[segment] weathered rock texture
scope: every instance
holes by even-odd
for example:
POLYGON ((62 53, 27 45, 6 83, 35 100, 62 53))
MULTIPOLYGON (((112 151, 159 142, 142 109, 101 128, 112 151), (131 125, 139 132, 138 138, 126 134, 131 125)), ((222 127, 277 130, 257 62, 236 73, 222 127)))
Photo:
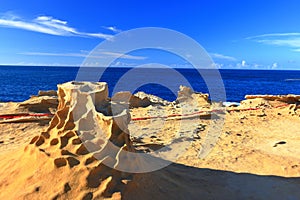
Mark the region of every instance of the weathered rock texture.
POLYGON ((300 95, 296 95, 291 94, 287 95, 246 95, 245 98, 248 99, 252 99, 261 98, 266 100, 275 101, 280 101, 288 103, 299 103, 300 101, 300 95))
POLYGON ((45 194, 47 198, 64 199, 86 199, 110 197, 117 198, 124 184, 122 180, 128 177, 124 174, 112 168, 119 164, 119 155, 122 150, 131 151, 132 147, 127 126, 130 121, 130 115, 125 105, 110 102, 108 99, 108 89, 106 83, 73 82, 69 82, 58 86, 58 98, 59 104, 54 117, 53 117, 47 130, 32 139, 29 145, 25 149, 25 154, 22 152, 23 162, 34 163, 31 169, 25 172, 25 177, 29 179, 22 184, 30 184, 30 178, 36 171, 40 172, 34 179, 32 183, 39 184, 39 192, 31 193, 25 189, 24 193, 20 193, 13 198, 32 198, 37 199, 45 194), (41 176, 49 177, 49 184, 52 188, 49 192, 49 186, 44 182, 37 180, 41 176), (69 181, 64 184, 67 175, 69 181))
POLYGON ((150 101, 151 103, 151 105, 165 105, 163 106, 170 104, 170 102, 163 99, 157 96, 149 94, 144 93, 144 92, 141 91, 136 93, 135 92, 134 97, 144 100, 142 99, 146 99, 150 101))
POLYGON ((248 99, 241 101, 241 103, 239 107, 242 108, 256 108, 267 107, 271 107, 271 105, 269 101, 270 100, 268 100, 261 98, 256 98, 252 99, 248 99))
POLYGON ((158 97, 153 95, 147 94, 143 92, 139 92, 135 94, 130 93, 132 92, 126 91, 122 91, 124 92, 119 92, 115 94, 112 98, 112 101, 117 102, 128 104, 130 108, 146 107, 152 105, 167 105, 171 103, 158 97))
POLYGON ((209 106, 209 99, 208 101, 209 94, 198 93, 193 91, 191 88, 184 86, 180 86, 178 93, 178 96, 175 102, 178 103, 186 103, 195 105, 196 107, 205 106, 209 106))
MULTIPOLYGON (((163 169, 154 172, 133 174, 129 176, 105 165, 117 166, 125 159, 120 159, 120 149, 131 149, 126 127, 130 117, 127 112, 128 105, 121 100, 110 101, 107 96, 107 87, 105 83, 68 83, 59 86, 59 105, 58 110, 49 128, 36 137, 42 128, 36 123, 0 124, 0 199, 96 199, 151 199, 295 199, 300 199, 300 178, 299 116, 296 103, 290 104, 279 101, 271 101, 260 98, 245 100, 252 106, 258 105, 259 109, 243 109, 235 108, 230 112, 226 112, 226 120, 217 144, 205 159, 199 159, 199 151, 203 146, 204 139, 210 129, 210 125, 218 125, 212 120, 194 118, 166 121, 162 124, 160 119, 132 121, 129 126, 137 151, 151 153, 163 147, 168 147, 174 143, 177 151, 181 146, 179 142, 192 142, 185 150, 179 152, 179 158, 175 163, 163 169), (3 149, 10 146, 16 149, 3 153, 3 149), (34 137, 29 146, 27 142, 28 138, 34 137)), ((157 116, 177 114, 182 113, 182 107, 176 103, 166 106, 153 106, 131 109, 132 117, 157 116)), ((0 109, 0 112, 7 111, 10 107, 15 108, 14 104, 10 103, 0 109)), ((164 148, 164 153, 174 154, 171 148, 164 148)), ((138 162, 131 162, 133 166, 138 166, 138 162)))
POLYGON ((51 91, 39 91, 37 96, 31 96, 31 98, 23 102, 18 104, 18 109, 16 109, 20 112, 26 112, 45 113, 55 113, 58 105, 58 101, 57 92, 53 90, 49 90, 51 91))

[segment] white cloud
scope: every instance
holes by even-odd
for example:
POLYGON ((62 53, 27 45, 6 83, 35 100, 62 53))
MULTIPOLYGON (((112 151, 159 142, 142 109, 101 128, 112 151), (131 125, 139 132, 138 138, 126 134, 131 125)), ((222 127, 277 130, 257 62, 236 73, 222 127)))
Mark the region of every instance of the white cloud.
POLYGON ((264 68, 264 66, 260 64, 255 63, 254 65, 253 63, 253 68, 256 69, 264 68))
POLYGON ((218 69, 222 69, 224 66, 224 64, 217 63, 213 63, 212 67, 218 69))
POLYGON ((237 59, 233 57, 224 55, 217 53, 210 53, 210 56, 213 58, 225 60, 232 61, 236 61, 237 59))
POLYGON ((41 22, 44 21, 49 21, 55 23, 62 24, 66 25, 68 23, 65 21, 60 20, 56 19, 51 18, 53 17, 47 16, 40 16, 36 18, 36 20, 41 22))
POLYGON ((123 62, 117 61, 117 62, 111 64, 112 67, 131 67, 141 65, 137 63, 133 63, 123 62))
POLYGON ((273 63, 271 67, 271 69, 275 69, 279 66, 278 65, 277 63, 273 63))
POLYGON ((69 57, 82 57, 84 58, 88 56, 91 58, 105 58, 109 57, 126 59, 133 60, 142 60, 147 59, 147 57, 139 56, 128 55, 114 52, 98 52, 97 54, 89 55, 89 52, 87 51, 82 50, 80 53, 61 53, 43 52, 25 52, 19 53, 20 55, 37 56, 50 56, 69 57))
POLYGON ((285 46, 289 47, 298 48, 300 47, 300 37, 298 38, 291 38, 275 39, 269 39, 257 40, 257 42, 271 45, 281 46, 285 46))
MULTIPOLYGON (((142 60, 147 59, 147 57, 141 56, 137 56, 129 55, 117 52, 110 52, 106 51, 103 49, 98 49, 94 51, 93 50, 93 55, 103 55, 101 56, 105 55, 106 57, 108 56, 118 58, 129 59, 138 60, 142 60)), ((81 52, 86 54, 90 54, 90 52, 85 50, 81 50, 81 52)))
POLYGON ((113 38, 113 36, 111 35, 109 35, 101 33, 82 33, 82 36, 86 36, 98 38, 104 38, 102 39, 112 40, 113 38))
MULTIPOLYGON (((256 69, 263 70, 270 69, 275 70, 273 69, 277 69, 281 66, 276 62, 272 63, 274 64, 269 65, 258 63, 249 63, 244 60, 240 61, 242 62, 236 64, 235 68, 240 69, 256 69)), ((235 67, 230 67, 233 68, 235 67)))
POLYGON ((101 54, 109 56, 118 58, 119 57, 125 59, 130 59, 139 60, 143 60, 147 58, 148 57, 139 56, 135 56, 123 54, 115 52, 101 52, 101 54))
POLYGON ((276 33, 266 34, 255 36, 249 37, 245 39, 248 39, 253 40, 259 43, 270 45, 279 46, 291 47, 293 51, 300 51, 300 33, 295 32, 293 33, 276 33))
POLYGON ((25 20, 15 16, 10 15, 8 16, 2 16, 0 19, 0 26, 4 27, 20 29, 36 32, 53 35, 62 36, 69 36, 88 37, 92 37, 110 40, 113 38, 113 35, 106 34, 100 33, 93 33, 81 32, 72 27, 68 26, 67 21, 63 21, 58 19, 56 19, 50 16, 40 16, 32 20, 25 20))
POLYGON ((57 19, 53 19, 52 17, 46 16, 39 16, 41 17, 37 17, 34 21, 39 24, 47 27, 56 29, 66 33, 75 34, 83 34, 79 32, 74 28, 67 26, 67 22, 66 21, 62 21, 57 19))
POLYGON ((105 26, 102 26, 103 28, 111 31, 115 33, 123 32, 121 31, 123 30, 118 29, 114 26, 107 26, 109 27, 105 26))
POLYGON ((275 33, 265 34, 254 36, 248 37, 245 39, 253 39, 258 38, 271 37, 275 37, 290 36, 300 36, 300 33, 296 32, 292 32, 294 33, 275 33))
POLYGON ((242 60, 241 65, 243 67, 247 66, 246 65, 246 61, 244 60, 242 60))
POLYGON ((245 62, 247 61, 243 60, 241 62, 236 64, 236 68, 240 69, 241 68, 245 68, 250 66, 245 62))
MULTIPOLYGON (((57 53, 41 52, 23 52, 18 54, 22 55, 37 56, 54 56, 69 57, 85 57, 89 54, 77 53, 57 53)), ((99 58, 103 58, 101 57, 99 56, 99 58)))
POLYGON ((13 28, 17 28, 26 30, 38 32, 53 35, 61 35, 64 33, 62 33, 57 30, 53 30, 49 28, 41 26, 37 24, 29 23, 21 21, 11 20, 0 19, 0 26, 4 26, 13 28))
POLYGON ((14 63, 3 63, 0 65, 5 65, 10 66, 8 65, 21 66, 57 66, 62 67, 60 66, 67 67, 74 67, 82 65, 79 63, 69 64, 71 63, 46 63, 30 62, 16 62, 14 63))

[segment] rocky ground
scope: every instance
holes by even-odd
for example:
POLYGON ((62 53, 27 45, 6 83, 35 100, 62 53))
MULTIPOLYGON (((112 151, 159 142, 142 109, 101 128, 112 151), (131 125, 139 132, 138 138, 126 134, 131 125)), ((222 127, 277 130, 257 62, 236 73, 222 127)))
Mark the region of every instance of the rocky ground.
MULTIPOLYGON (((0 177, 1 199, 7 198, 16 199, 28 198, 39 199, 101 199, 106 198, 121 199, 164 199, 168 198, 181 199, 237 199, 245 198, 250 199, 299 199, 300 173, 300 110, 298 96, 250 96, 238 106, 226 107, 216 103, 212 104, 208 101, 208 95, 196 93, 189 89, 182 86, 179 92, 177 102, 167 102, 151 95, 141 94, 133 96, 129 93, 121 93, 113 97, 110 101, 121 103, 127 102, 131 117, 128 127, 131 142, 126 145, 126 139, 122 140, 126 151, 132 147, 134 151, 160 157, 173 163, 161 169, 151 172, 122 174, 117 170, 112 170, 103 165, 103 161, 87 163, 87 158, 91 158, 96 154, 88 153, 82 155, 74 145, 69 142, 67 146, 59 148, 51 145, 54 140, 62 144, 65 132, 58 132, 65 129, 66 123, 62 127, 52 119, 54 114, 67 121, 63 114, 57 115, 57 108, 59 100, 55 92, 42 93, 22 103, 1 103, 0 108, 0 115, 27 113, 49 113, 48 117, 25 116, 27 117, 0 120, 0 177), (31 140, 42 133, 44 140, 42 144, 37 145, 41 137, 35 141, 31 140), (49 133, 49 140, 44 134, 49 133), (52 126, 48 126, 51 120, 52 126)), ((76 136, 71 135, 74 142, 76 136)), ((77 129, 73 127, 74 134, 77 129)), ((117 157, 112 159, 121 160, 117 157)), ((117 133, 112 131, 112 135, 117 133)))

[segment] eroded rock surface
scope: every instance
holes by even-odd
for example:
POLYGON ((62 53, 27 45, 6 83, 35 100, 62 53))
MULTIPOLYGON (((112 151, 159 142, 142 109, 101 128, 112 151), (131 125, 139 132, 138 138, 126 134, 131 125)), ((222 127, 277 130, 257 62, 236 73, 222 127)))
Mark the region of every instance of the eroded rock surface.
MULTIPOLYGON (((119 155, 121 151, 133 151, 132 145, 129 137, 128 124, 130 121, 130 115, 126 105, 109 101, 107 83, 69 82, 64 84, 58 85, 58 98, 59 104, 56 112, 47 129, 32 139, 29 145, 25 147, 24 152, 20 152, 24 162, 33 163, 31 170, 26 170, 22 176, 30 179, 21 184, 40 184, 39 191, 32 194, 27 189, 22 193, 18 192, 18 195, 13 198, 25 198, 25 197, 37 199, 45 197, 58 199, 90 199, 94 198, 99 199, 106 197, 120 198, 120 193, 124 184, 122 180, 127 179, 129 176, 113 168, 120 163, 119 155), (46 183, 37 178, 42 176, 51 177, 48 184, 53 186, 52 191, 48 191, 46 183), (40 172, 32 181, 30 178, 37 170, 40 172), (69 180, 68 183, 63 183, 63 180, 69 180), (61 192, 59 187, 63 187, 61 192)), ((20 170, 17 163, 15 166, 16 170, 20 170)))
POLYGON ((190 105, 194 107, 205 107, 210 106, 210 103, 208 98, 209 96, 209 94, 205 94, 196 92, 191 89, 191 88, 184 86, 180 86, 177 98, 175 102, 178 104, 186 104, 190 105))
POLYGON ((31 96, 31 98, 25 101, 18 104, 17 112, 25 112, 44 113, 55 113, 58 105, 58 101, 57 92, 53 90, 49 90, 51 91, 40 91, 39 90, 38 95, 34 96, 36 95, 31 96))
POLYGON ((130 108, 146 107, 152 105, 168 105, 171 103, 163 99, 153 95, 144 93, 145 92, 138 92, 135 94, 130 93, 132 92, 126 91, 122 91, 124 92, 119 92, 115 94, 112 98, 112 101, 116 102, 120 102, 128 104, 130 108))
POLYGON ((246 95, 245 98, 248 99, 255 99, 259 98, 272 101, 279 101, 289 103, 300 103, 300 95, 297 95, 290 94, 286 95, 246 95))
MULTIPOLYGON (((149 116, 162 116, 171 115, 167 119, 159 118, 144 120, 132 120, 129 126, 130 116, 128 112, 129 103, 122 97, 131 97, 130 93, 124 93, 112 99, 108 98, 108 89, 105 83, 70 82, 59 86, 57 111, 49 126, 42 131, 37 123, 15 123, 1 124, 0 141, 1 148, 0 161, 0 199, 164 199, 237 199, 299 199, 300 172, 299 161, 299 108, 297 102, 289 103, 261 98, 245 100, 245 104, 227 110, 225 123, 216 145, 207 157, 199 160, 199 152, 206 140, 204 140, 210 128, 219 125, 209 118, 202 118, 198 115, 192 118, 185 118, 180 115, 186 110, 187 114, 208 111, 213 108, 204 106, 209 103, 208 96, 195 93, 189 89, 182 89, 182 105, 174 102, 164 106, 151 105, 144 108, 134 108, 130 110, 133 118, 141 118, 149 116), (115 170, 125 161, 134 168, 140 163, 129 159, 123 154, 130 151, 143 152, 148 155, 162 148, 163 152, 172 155, 180 148, 180 141, 192 144, 179 152, 176 163, 155 172, 130 174, 115 170), (4 146, 15 146, 19 147, 4 154, 2 150, 4 146), (131 145, 128 128, 131 132, 135 150, 131 145), (26 139, 33 137, 29 145, 26 139), (197 97, 204 103, 199 104, 197 97), (173 143, 177 148, 171 148, 173 143)), ((10 103, 1 105, 0 111, 15 110, 17 104, 10 103)))

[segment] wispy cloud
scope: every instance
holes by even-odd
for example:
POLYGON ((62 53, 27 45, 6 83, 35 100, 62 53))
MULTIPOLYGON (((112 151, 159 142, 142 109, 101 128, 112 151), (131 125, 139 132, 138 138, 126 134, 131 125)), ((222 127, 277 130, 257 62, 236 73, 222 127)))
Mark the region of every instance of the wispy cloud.
MULTIPOLYGON (((84 57, 88 56, 88 54, 80 53, 57 53, 41 52, 24 52, 20 53, 17 53, 21 55, 36 56, 52 56, 69 57, 84 57)), ((101 57, 99 56, 99 58, 103 58, 101 57)))
POLYGON ((11 66, 9 65, 18 66, 57 66, 62 67, 60 66, 69 67, 74 67, 82 65, 79 63, 73 63, 75 64, 67 63, 57 63, 59 62, 51 63, 35 62, 12 62, 10 63, 2 63, 0 64, 6 66, 4 65, 11 66))
POLYGON ((119 57, 125 59, 141 60, 143 60, 147 58, 148 57, 141 56, 137 56, 127 55, 119 53, 113 52, 101 52, 102 55, 105 55, 118 58, 119 57))
POLYGON ((267 44, 269 45, 284 46, 296 48, 300 48, 300 37, 298 38, 290 38, 274 39, 267 39, 257 40, 257 42, 267 44))
POLYGON ((95 54, 91 55, 90 56, 88 51, 85 51, 83 50, 79 53, 62 53, 44 52, 23 52, 19 53, 20 55, 37 56, 49 56, 68 57, 82 57, 84 58, 88 56, 91 58, 105 58, 109 57, 126 59, 133 60, 142 60, 147 59, 147 57, 139 56, 128 55, 114 52, 99 52, 95 54))
POLYGON ((123 31, 119 29, 118 29, 114 26, 102 26, 102 28, 109 30, 115 33, 118 33, 123 31))
POLYGON ((225 60, 232 61, 236 61, 237 59, 231 56, 224 55, 217 53, 210 53, 210 56, 213 58, 225 60))
POLYGON ((300 33, 296 32, 291 32, 293 33, 275 33, 259 35, 246 38, 257 42, 260 43, 269 45, 280 46, 291 47, 293 51, 299 51, 300 47, 300 33))
POLYGON ((11 15, 7 15, 0 17, 0 26, 4 27, 20 29, 36 32, 52 35, 63 36, 68 36, 87 37, 91 37, 104 39, 111 40, 113 37, 113 35, 106 34, 100 33, 95 33, 81 32, 74 28, 69 26, 67 21, 65 21, 51 17, 52 16, 40 16, 32 20, 25 20, 19 17, 9 14, 11 15))
POLYGON ((278 33, 262 34, 260 35, 247 37, 246 39, 254 39, 258 38, 271 37, 275 37, 290 36, 300 36, 300 33, 296 32, 291 32, 293 33, 278 33))

